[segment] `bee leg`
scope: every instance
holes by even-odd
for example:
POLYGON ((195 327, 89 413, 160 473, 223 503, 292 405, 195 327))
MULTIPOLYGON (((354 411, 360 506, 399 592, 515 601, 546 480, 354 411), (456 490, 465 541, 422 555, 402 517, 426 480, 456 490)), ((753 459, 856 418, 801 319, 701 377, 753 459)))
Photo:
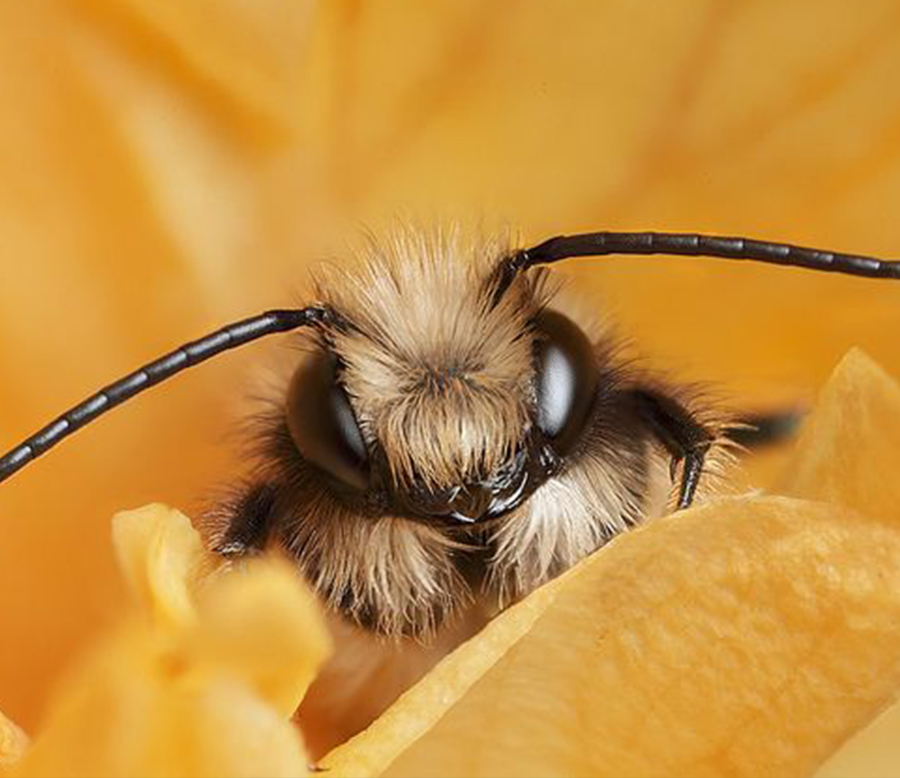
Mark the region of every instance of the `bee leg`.
POLYGON ((699 422, 695 416, 676 399, 656 389, 640 388, 631 391, 639 411, 653 432, 672 457, 672 472, 680 461, 684 461, 677 505, 678 510, 689 507, 693 501, 703 470, 705 458, 716 437, 715 433, 699 422))
POLYGON ((217 553, 226 557, 242 556, 260 552, 266 544, 277 493, 277 489, 272 484, 260 484, 253 487, 227 508, 228 526, 221 540, 213 549, 217 553))

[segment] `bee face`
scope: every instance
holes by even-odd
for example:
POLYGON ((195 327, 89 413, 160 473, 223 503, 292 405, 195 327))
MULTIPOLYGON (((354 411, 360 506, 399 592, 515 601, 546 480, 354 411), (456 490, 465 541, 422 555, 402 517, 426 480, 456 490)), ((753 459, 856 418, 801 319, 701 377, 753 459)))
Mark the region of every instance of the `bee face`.
POLYGON ((626 374, 614 358, 608 337, 593 344, 580 326, 552 306, 555 289, 544 271, 517 277, 497 296, 497 267, 511 251, 502 241, 466 245, 458 237, 430 238, 407 232, 369 254, 360 273, 319 279, 318 292, 324 306, 336 313, 333 322, 306 339, 306 352, 264 424, 264 459, 260 481, 248 494, 267 493, 267 500, 243 498, 228 509, 219 533, 219 547, 234 549, 274 542, 286 546, 331 609, 375 632, 421 638, 435 631, 474 599, 498 608, 566 568, 647 512, 652 459, 660 459, 626 389, 626 374))
POLYGON ((532 283, 519 284, 502 306, 490 305, 489 277, 504 246, 460 246, 458 239, 430 240, 406 233, 369 258, 367 269, 353 280, 319 292, 353 325, 333 334, 330 345, 341 364, 340 379, 352 401, 367 444, 383 458, 388 482, 404 491, 444 490, 486 479, 509 461, 528 434, 532 378, 531 345, 527 330, 543 299, 532 283))
POLYGON ((596 391, 595 357, 590 342, 578 326, 561 313, 546 309, 551 296, 544 278, 522 278, 497 301, 495 293, 496 264, 509 250, 469 246, 470 255, 461 257, 459 245, 411 243, 408 239, 394 242, 391 253, 378 255, 362 277, 337 287, 356 292, 336 299, 322 290, 342 324, 320 338, 318 350, 296 372, 287 393, 287 418, 293 441, 305 458, 356 492, 379 490, 394 509, 425 517, 446 517, 465 522, 494 518, 514 508, 552 474, 562 456, 577 442, 596 391))

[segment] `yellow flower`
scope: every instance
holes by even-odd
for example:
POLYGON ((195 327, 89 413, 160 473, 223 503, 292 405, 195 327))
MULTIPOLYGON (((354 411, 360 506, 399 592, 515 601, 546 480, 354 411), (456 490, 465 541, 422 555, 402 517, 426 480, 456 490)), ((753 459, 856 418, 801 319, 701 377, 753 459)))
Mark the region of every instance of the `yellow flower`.
MULTIPOLYGON (((330 776, 749 775, 850 775, 861 768, 882 774, 899 752, 883 732, 896 734, 900 716, 893 710, 874 728, 883 742, 875 748, 865 727, 900 693, 900 511, 900 480, 892 477, 900 457, 900 387, 860 352, 851 352, 834 373, 784 472, 782 496, 748 495, 717 500, 629 532, 509 610, 437 666, 366 730, 323 759, 330 776)), ((13 776, 75 775, 304 775, 306 766, 300 735, 289 720, 328 650, 328 639, 312 598, 287 562, 274 557, 230 572, 216 566, 184 516, 158 505, 115 517, 115 550, 138 603, 135 612, 77 663, 51 700, 45 722, 27 748, 22 734, 0 717, 0 766, 11 763, 13 776)))
MULTIPOLYGON (((10 446, 64 406, 129 368, 227 320, 292 301, 311 264, 340 253, 347 234, 400 213, 506 219, 532 241, 562 230, 646 227, 716 229, 896 256, 897 236, 889 205, 898 201, 896 102, 882 87, 900 74, 895 35, 900 7, 894 0, 815 4, 814 14, 795 4, 683 0, 659 4, 525 0, 378 3, 247 0, 52 0, 0 4, 0 436, 10 446)), ((219 444, 235 418, 228 407, 247 373, 248 353, 210 364, 96 426, 2 488, 0 705, 37 737, 22 770, 78 745, 61 723, 65 700, 105 667, 135 677, 159 705, 158 721, 183 720, 168 707, 185 689, 159 671, 160 635, 169 635, 214 690, 239 667, 241 693, 283 716, 305 684, 301 664, 270 676, 227 651, 194 599, 207 563, 188 552, 196 542, 185 523, 165 524, 165 539, 116 549, 145 613, 98 643, 98 626, 120 616, 121 590, 104 525, 115 508, 161 493, 182 504, 238 471, 243 463, 219 444), (89 658, 72 665, 89 643, 89 658)), ((610 310, 644 355, 690 379, 713 380, 745 407, 790 401, 814 391, 849 344, 862 344, 893 374, 900 368, 898 286, 685 260, 609 261, 568 269, 599 309, 610 310)), ((576 571, 511 610, 427 678, 368 732, 325 759, 335 773, 417 770, 422 753, 443 760, 446 733, 470 694, 489 700, 500 673, 531 689, 512 658, 553 627, 583 573, 576 571)), ((897 432, 883 401, 894 389, 856 361, 826 393, 826 406, 776 492, 830 503, 829 510, 792 503, 799 522, 834 524, 822 511, 835 510, 861 543, 893 531, 897 432)), ((615 559, 672 530, 665 521, 603 551, 584 569, 618 569, 615 559)), ((756 507, 722 503, 695 535, 713 540, 721 523, 753 524, 756 507)), ((498 741, 472 749, 473 760, 491 746, 528 772, 543 763, 498 728, 498 741)), ((837 722, 848 733, 873 714, 884 695, 846 694, 859 718, 837 722)), ((26 743, 21 731, 0 718, 0 764, 15 759, 26 743)), ((576 740, 547 735, 546 742, 569 758, 576 740)), ((708 557, 687 554, 686 563, 702 583, 708 557)), ((624 571, 617 585, 639 601, 640 583, 624 571)), ((847 586, 864 579, 836 562, 831 572, 847 586)), ((767 536, 752 546, 762 558, 773 550, 767 536)))

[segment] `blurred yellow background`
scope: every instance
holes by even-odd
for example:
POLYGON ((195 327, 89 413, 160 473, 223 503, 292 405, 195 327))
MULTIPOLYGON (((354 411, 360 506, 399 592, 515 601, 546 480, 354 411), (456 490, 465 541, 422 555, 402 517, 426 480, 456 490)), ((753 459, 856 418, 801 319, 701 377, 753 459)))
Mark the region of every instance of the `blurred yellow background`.
MULTIPOLYGON (((229 320, 304 299, 308 268, 321 260, 342 262, 361 226, 382 227, 398 216, 512 225, 526 241, 588 229, 679 229, 741 234, 892 257, 900 255, 900 44, 900 1, 669 0, 665 2, 506 0, 359 1, 201 0, 0 0, 0 447, 6 449, 71 404, 134 366, 229 320)), ((114 568, 107 527, 113 511, 159 499, 194 513, 213 490, 242 470, 232 435, 256 364, 280 345, 267 343, 221 358, 115 412, 0 488, 0 710, 31 729, 67 658, 118 610, 124 596, 114 568)), ((900 376, 900 285, 734 264, 668 259, 609 260, 566 266, 566 271, 654 364, 686 379, 712 381, 733 405, 754 407, 809 399, 847 348, 858 345, 900 376)))

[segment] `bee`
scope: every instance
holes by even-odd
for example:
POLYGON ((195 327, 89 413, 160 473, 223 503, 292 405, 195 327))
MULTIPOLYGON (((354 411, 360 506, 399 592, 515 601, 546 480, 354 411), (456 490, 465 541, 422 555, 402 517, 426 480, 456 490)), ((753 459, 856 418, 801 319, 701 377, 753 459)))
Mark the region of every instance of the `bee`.
POLYGON ((549 265, 571 257, 662 254, 754 261, 876 278, 900 279, 900 263, 751 239, 678 233, 603 232, 557 237, 523 250, 502 239, 466 242, 458 232, 427 234, 409 230, 370 246, 360 270, 318 278, 315 304, 302 308, 272 310, 234 323, 180 347, 101 389, 0 458, 0 482, 77 430, 141 392, 213 356, 274 333, 297 331, 302 344, 289 378, 258 419, 255 447, 259 462, 249 478, 204 519, 209 545, 229 564, 274 546, 285 550, 321 600, 335 638, 336 652, 299 710, 299 718, 317 732, 310 744, 315 754, 359 730, 451 649, 480 629, 496 613, 570 567, 628 528, 675 508, 689 507, 709 473, 728 458, 730 419, 624 356, 615 335, 569 304, 549 265))

